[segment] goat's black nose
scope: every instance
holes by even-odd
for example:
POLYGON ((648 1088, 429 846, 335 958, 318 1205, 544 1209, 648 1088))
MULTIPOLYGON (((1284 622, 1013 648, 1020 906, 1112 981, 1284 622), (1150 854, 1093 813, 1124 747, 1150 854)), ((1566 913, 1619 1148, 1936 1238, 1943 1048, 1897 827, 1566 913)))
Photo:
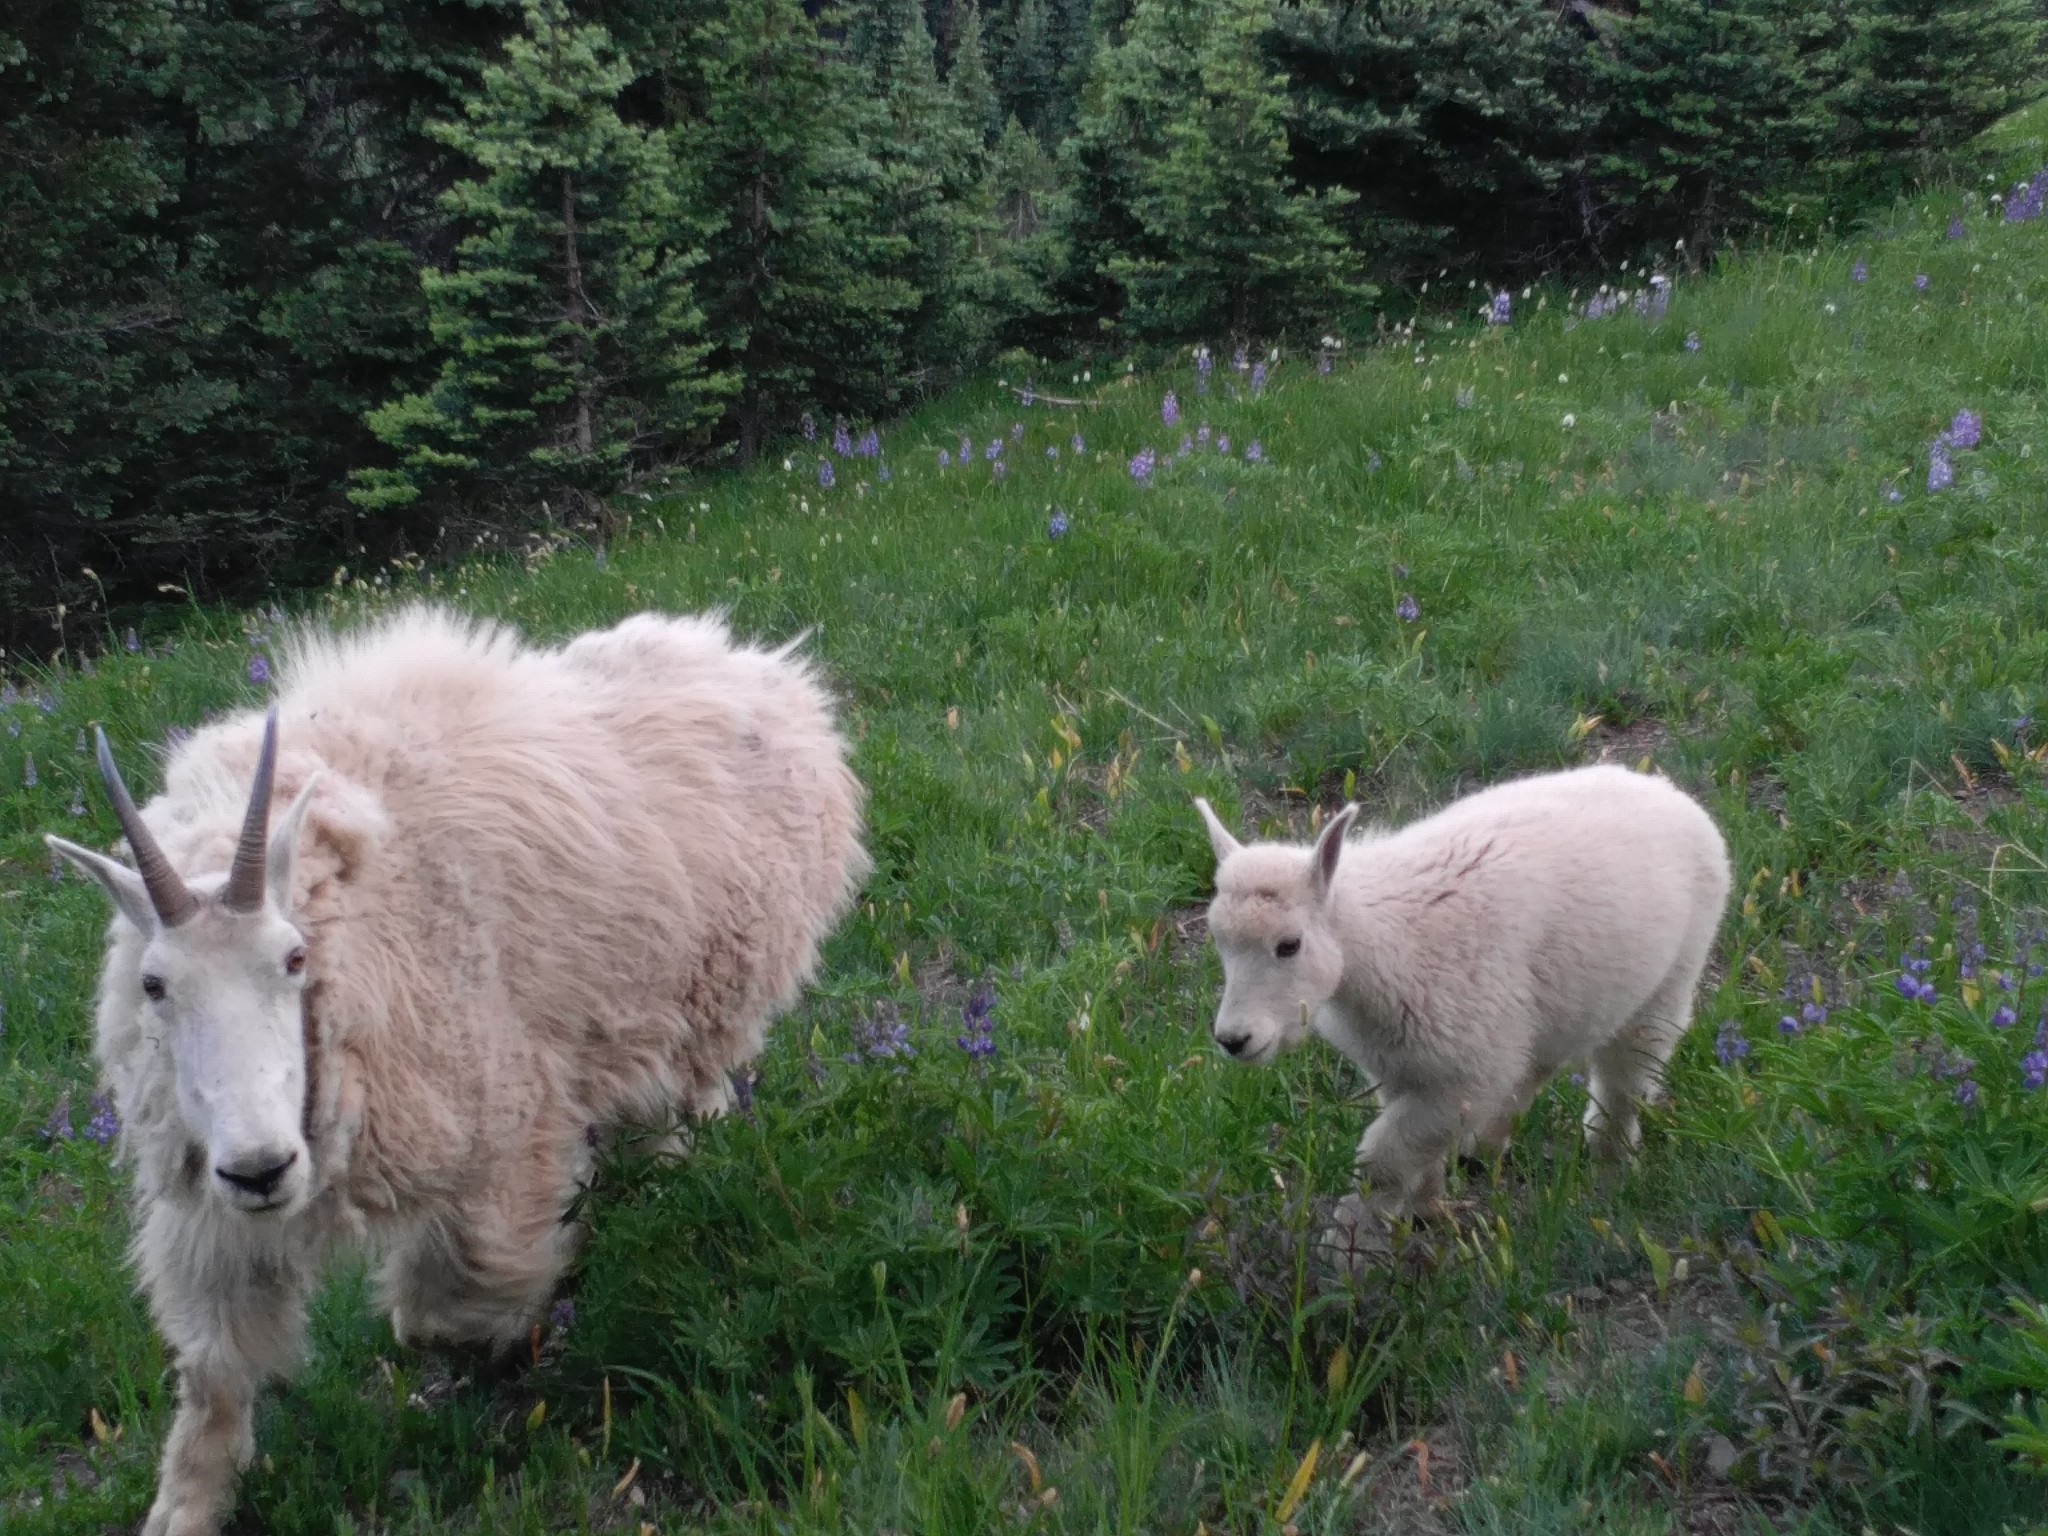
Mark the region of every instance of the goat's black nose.
POLYGON ((216 1173, 225 1183, 238 1190, 264 1200, 272 1195, 296 1161, 299 1154, 295 1151, 278 1161, 273 1153, 262 1153, 242 1158, 233 1166, 216 1167, 216 1173))
POLYGON ((1217 1035, 1217 1042, 1234 1058, 1242 1054, 1250 1042, 1250 1034, 1231 1035, 1233 1036, 1217 1035))

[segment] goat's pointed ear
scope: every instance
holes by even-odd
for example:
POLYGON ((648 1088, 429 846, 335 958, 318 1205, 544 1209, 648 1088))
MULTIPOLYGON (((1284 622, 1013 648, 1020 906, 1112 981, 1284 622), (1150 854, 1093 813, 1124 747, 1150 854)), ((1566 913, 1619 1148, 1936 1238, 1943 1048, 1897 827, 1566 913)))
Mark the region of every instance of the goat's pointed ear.
POLYGON ((1315 895, 1318 901, 1326 898, 1332 885, 1344 844, 1345 836, 1357 817, 1359 807, 1354 803, 1346 805, 1326 826, 1314 846, 1312 870, 1315 895))
POLYGON ((265 882, 267 899, 276 911, 289 917, 300 833, 321 775, 317 771, 304 784, 286 812, 271 831, 266 851, 265 882))
POLYGON ((1204 821, 1213 850, 1219 864, 1241 850, 1241 844, 1221 822, 1203 797, 1194 797, 1193 803, 1204 821))
POLYGON ((154 934, 161 926, 141 875, 118 861, 54 835, 46 835, 46 844, 103 887, 123 915, 143 934, 154 934))

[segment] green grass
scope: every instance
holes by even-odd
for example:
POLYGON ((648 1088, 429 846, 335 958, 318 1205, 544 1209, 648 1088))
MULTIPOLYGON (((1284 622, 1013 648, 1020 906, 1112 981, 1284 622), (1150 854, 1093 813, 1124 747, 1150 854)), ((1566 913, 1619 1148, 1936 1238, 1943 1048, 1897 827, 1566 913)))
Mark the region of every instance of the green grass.
MULTIPOLYGON (((472 1531, 1277 1531, 1292 1479, 1317 1449, 1286 1522, 1303 1532, 2022 1531, 2048 1516, 2048 1313, 2048 1095, 2022 1085, 2047 986, 2018 953, 2043 901, 2048 624, 2048 221, 1945 233, 1953 192, 1833 248, 1760 251, 1678 286, 1667 317, 1563 324, 1564 292, 1519 295, 1511 327, 1426 321, 1415 342, 1353 348, 1328 377, 1290 357, 1257 400, 1224 368, 1206 397, 1190 371, 1032 382, 1090 405, 1020 407, 992 380, 887 429, 888 483, 856 460, 821 491, 812 452, 645 501, 605 560, 572 543, 450 575, 346 573, 312 607, 353 614, 426 589, 553 638, 647 607, 730 606, 743 631, 778 637, 805 627, 845 692, 879 867, 805 1006, 776 1030, 749 1113, 711 1126, 682 1165, 618 1158, 597 1189, 571 1324, 521 1367, 399 1350, 347 1272, 321 1298, 305 1370, 264 1402, 237 1530, 472 1531), (1640 1162, 1602 1171, 1577 1150, 1578 1087, 1563 1080, 1539 1101, 1506 1168, 1459 1184, 1457 1224, 1351 1291, 1320 1271, 1309 1238, 1344 1181, 1364 1112, 1352 1072, 1319 1047, 1261 1073, 1220 1062, 1205 1038, 1218 970, 1179 926, 1201 903, 1211 865, 1190 793, 1257 827, 1302 829, 1348 794, 1401 819, 1481 781, 1605 753, 1653 760, 1712 806, 1735 848, 1742 896, 1640 1162), (1947 493, 1924 491, 1929 441, 1965 405, 1986 421, 1947 493), (992 983, 999 1054, 978 1070, 954 1042, 965 996, 992 983), (1234 439, 1135 484, 1125 462, 1206 422, 1234 439), (911 1024, 914 1058, 847 1062, 862 1028, 890 1008, 911 1024), (1917 944, 1938 1001, 1901 998, 1898 956, 1917 944), (1785 1036, 1776 1020, 1818 995, 1828 1020, 1785 1036), (1022 421, 999 483, 977 450, 1022 421), (934 465, 966 433, 978 447, 967 468, 934 465)), ((255 698, 245 666, 268 621, 194 612, 81 670, 36 675, 0 714, 0 1064, 0 1507, 8 1532, 92 1532, 140 1517, 169 1403, 164 1358, 121 1264, 120 1181, 93 1140, 42 1134, 64 1095, 82 1133, 91 1091, 87 1008, 105 910, 95 888, 50 876, 38 836, 53 826, 111 839, 80 733, 104 720, 139 781, 166 728, 255 698)), ((2038 123, 2001 130, 2016 169, 2044 158, 2038 123)))

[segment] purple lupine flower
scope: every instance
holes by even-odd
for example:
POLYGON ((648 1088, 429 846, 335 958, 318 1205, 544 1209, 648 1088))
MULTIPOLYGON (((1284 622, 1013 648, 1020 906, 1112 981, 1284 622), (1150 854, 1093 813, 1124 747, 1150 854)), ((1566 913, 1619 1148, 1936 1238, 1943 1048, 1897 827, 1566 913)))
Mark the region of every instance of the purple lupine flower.
POLYGON ((1196 364, 1198 376, 1197 385, 1198 393, 1208 393, 1210 385, 1210 374, 1214 366, 1213 358, 1206 346, 1196 349, 1196 364))
POLYGON ((1250 388, 1252 395, 1256 397, 1262 393, 1267 380, 1267 372, 1266 365, 1262 360, 1252 368, 1250 378, 1250 388))
POLYGON ((1395 612, 1398 620, 1404 623, 1412 623, 1419 619, 1419 606, 1413 595, 1402 593, 1395 604, 1395 612))
POLYGON ((1947 228, 1947 238, 1951 240, 1959 240, 1964 238, 1965 232, 1964 222, 1960 214, 1952 215, 1947 228))
POLYGON ((1071 436, 1069 446, 1071 451, 1076 455, 1084 455, 1086 451, 1084 436, 1078 431, 1071 436))
POLYGON ((1001 459, 997 459, 990 466, 993 479, 999 483, 1007 477, 1007 462, 1001 459))
POLYGON ((1932 1004, 1938 1000, 1938 992, 1933 983, 1922 980, 1917 985, 1917 1000, 1924 1004, 1932 1004))
POLYGON ((125 650, 131 654, 138 653, 141 648, 136 630, 131 627, 125 633, 123 643, 125 650))
POLYGON ((871 1060, 906 1059, 915 1056, 916 1050, 909 1038, 909 1025, 901 1017, 894 1004, 885 999, 877 1001, 871 1018, 855 1030, 857 1051, 848 1057, 848 1061, 858 1061, 864 1056, 871 1060))
POLYGON ((1035 403, 1035 391, 1029 387, 1025 387, 1021 392, 1021 404, 1027 409, 1035 403))
POLYGON ((1948 443, 1954 448, 1966 450, 1976 448, 1981 441, 1982 419, 1980 414, 1965 408, 1957 411, 1947 432, 1948 443))
POLYGON ((565 1296, 558 1299, 550 1309, 548 1321, 552 1332, 566 1332, 573 1325, 575 1318, 575 1307, 571 1298, 565 1296))
POLYGON ((2001 1005, 1994 1012, 1990 1021, 1993 1026, 2001 1029, 2013 1027, 2017 1020, 2017 1015, 2014 1009, 2006 1005, 2001 1005))
POLYGON ((1885 501, 1892 504, 1896 504, 1904 500, 1904 493, 1891 480, 1887 479, 1881 483, 1881 492, 1885 501))
POLYGON ((836 420, 832 441, 832 450, 840 457, 852 456, 853 446, 849 430, 843 419, 836 420))
POLYGON ((817 483, 823 489, 829 489, 833 488, 836 478, 834 467, 830 459, 821 458, 817 467, 817 483))
POLYGON ((1917 273, 1914 279, 1914 287, 1916 291, 1925 292, 1930 288, 1930 279, 1926 273, 1917 273))
POLYGON ((971 459, 973 455, 972 443, 970 438, 963 436, 960 440, 957 458, 959 463, 964 467, 971 459))
POLYGON ((1783 1035, 1796 1035, 1802 1031, 1802 1025, 1800 1019, 1794 1015, 1788 1014, 1781 1017, 1778 1023, 1779 1032, 1783 1035))
POLYGON ((974 1062, 979 1063, 994 1055, 997 1048, 992 1036, 995 997, 991 986, 985 984, 968 999, 962 1010, 965 1032, 956 1038, 959 1046, 974 1062))
POLYGON ((1868 276, 1867 262, 1860 258, 1853 264, 1850 275, 1852 281, 1858 284, 1866 283, 1868 276))
POLYGON ((1010 433, 1011 440, 1021 442, 1024 436, 1025 428, 1023 422, 1015 422, 1012 427, 1010 433))
POLYGON ((1661 274, 1654 274, 1651 278, 1649 317, 1655 322, 1661 322, 1668 310, 1671 290, 1669 280, 1661 274))
POLYGON ((1938 439, 1930 448, 1930 459, 1927 480, 1927 489, 1930 494, 1944 491, 1954 484, 1954 472, 1946 442, 1938 439))
POLYGON ((1750 1044, 1742 1033, 1738 1022, 1732 1018, 1722 1022, 1718 1029, 1715 1044, 1715 1053, 1718 1061, 1726 1067, 1750 1055, 1750 1044))
POLYGON ((70 1099, 67 1094, 60 1097, 40 1130, 40 1136, 46 1143, 73 1139, 74 1133, 71 1116, 70 1099))
POLYGON ((1378 473, 1382 467, 1381 457, 1376 450, 1369 450, 1366 468, 1369 473, 1378 473))
POLYGON ((255 653, 250 659, 247 666, 247 675, 250 683, 258 685, 267 684, 270 680, 270 669, 266 658, 260 653, 255 653))
POLYGON ((1004 449, 1004 441, 999 437, 991 440, 984 451, 983 458, 992 462, 999 459, 1004 449))
POLYGON ((1917 1000, 1921 983, 1918 979, 1907 973, 1902 973, 1894 980, 1894 985, 1901 997, 1909 1001, 1917 1000))
POLYGON ((1191 436, 1184 433, 1182 437, 1177 456, 1190 456, 1194 450, 1194 442, 1191 436))
POLYGON ((1060 456, 1060 450, 1057 444, 1048 444, 1045 450, 1045 455, 1048 461, 1057 461, 1060 456))
POLYGON ((1801 1008, 1801 1018, 1804 1024, 1815 1027, 1826 1022, 1828 1010, 1817 1002, 1809 1001, 1801 1008))
POLYGON ((109 1095, 103 1092, 96 1092, 91 1099, 92 1114, 84 1133, 87 1138, 101 1145, 108 1145, 119 1135, 120 1122, 109 1095))
POLYGON ((870 428, 862 434, 855 447, 856 454, 863 457, 874 458, 879 456, 879 440, 877 430, 870 428))
POLYGON ((53 714, 57 707, 57 701, 53 693, 46 690, 38 693, 35 700, 38 709, 46 715, 53 714))
POLYGON ((1171 428, 1179 422, 1180 410, 1176 394, 1169 389, 1162 400, 1161 413, 1163 424, 1171 428))
POLYGON ((1207 446, 1211 438, 1211 428, 1205 421, 1199 427, 1195 436, 1196 443, 1201 446, 1207 446))
POLYGON ((2022 1057, 2020 1062, 2022 1086, 2029 1090, 2038 1090, 2048 1083, 2048 1050, 2037 1049, 2022 1057))
POLYGON ((812 414, 807 411, 801 417, 800 426, 801 434, 806 442, 815 441, 817 434, 817 427, 816 422, 812 414))
POLYGON ((2015 979, 2009 971, 2000 971, 1993 974, 1993 984, 1999 991, 2010 992, 2016 989, 2015 979))
POLYGON ((1331 355, 1328 350, 1323 350, 1318 354, 1317 371, 1319 375, 1329 375, 1332 371, 1333 364, 1331 355))
POLYGON ((884 462, 878 465, 876 473, 878 482, 884 484, 890 483, 893 475, 888 464, 884 462))
POLYGON ((1248 463, 1258 464, 1264 461, 1265 454, 1261 443, 1255 439, 1245 449, 1244 457, 1248 463))
POLYGON ((1067 533, 1069 526, 1069 520, 1063 509, 1056 509, 1048 521, 1048 537, 1055 540, 1067 533))
POLYGON ((25 753, 24 758, 24 769, 23 780, 25 788, 36 788, 39 783, 39 777, 33 753, 25 753))
POLYGON ((1230 440, 1227 434, 1219 434, 1216 440, 1217 449, 1221 454, 1228 455, 1230 451, 1230 440))
POLYGON ((1509 292, 1503 288, 1495 294, 1486 315, 1487 323, 1491 325, 1505 325, 1510 323, 1512 312, 1512 299, 1509 292))
POLYGON ((1978 1086, 1974 1078, 1964 1078, 1955 1088, 1953 1094, 1954 1101, 1960 1106, 1967 1109, 1976 1107, 1978 1096, 1978 1086))
POLYGON ((1688 332, 1683 342, 1684 350, 1696 353, 1701 349, 1701 343, 1699 334, 1696 330, 1688 332))
POLYGON ((942 448, 937 453, 937 466, 941 471, 951 468, 951 455, 947 449, 942 448))
POLYGON ((1232 364, 1234 370, 1241 373, 1245 372, 1249 366, 1246 350, 1241 346, 1234 352, 1232 364))
POLYGON ((1157 462, 1156 453, 1147 445, 1129 460, 1128 471, 1131 477, 1140 484, 1147 484, 1157 462))

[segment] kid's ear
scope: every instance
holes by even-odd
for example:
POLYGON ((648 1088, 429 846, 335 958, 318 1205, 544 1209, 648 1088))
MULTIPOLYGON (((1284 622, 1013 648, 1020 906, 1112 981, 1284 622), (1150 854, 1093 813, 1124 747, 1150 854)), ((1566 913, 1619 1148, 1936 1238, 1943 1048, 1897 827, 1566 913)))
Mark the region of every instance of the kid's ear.
POLYGON ((1347 832, 1356 819, 1359 808, 1354 802, 1346 805, 1325 827, 1314 847, 1312 868, 1315 897, 1319 901, 1326 898, 1333 882, 1347 832))
POLYGON ((1219 864, 1241 850, 1241 844, 1217 817, 1206 800, 1198 796, 1193 801, 1206 826, 1213 851, 1219 864))

